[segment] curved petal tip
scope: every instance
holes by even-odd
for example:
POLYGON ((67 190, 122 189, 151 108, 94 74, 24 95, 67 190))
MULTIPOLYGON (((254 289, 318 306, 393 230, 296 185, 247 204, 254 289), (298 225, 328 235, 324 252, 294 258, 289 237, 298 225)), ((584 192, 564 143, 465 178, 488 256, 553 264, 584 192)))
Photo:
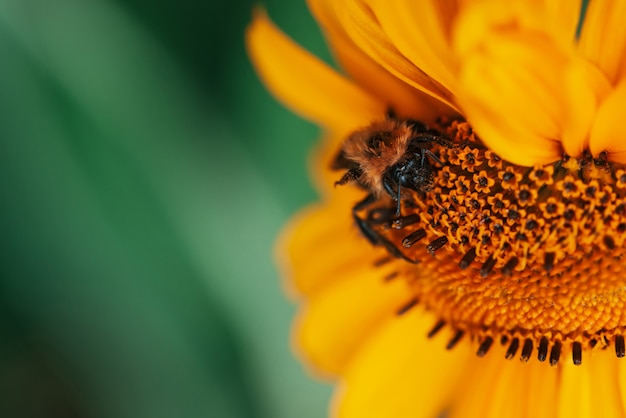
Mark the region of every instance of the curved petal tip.
POLYGON ((253 19, 246 32, 246 44, 249 56, 261 79, 274 96, 288 107, 308 120, 332 129, 344 129, 364 125, 384 113, 385 105, 352 82, 338 73, 325 63, 298 45, 275 26, 262 8, 255 8, 253 19))

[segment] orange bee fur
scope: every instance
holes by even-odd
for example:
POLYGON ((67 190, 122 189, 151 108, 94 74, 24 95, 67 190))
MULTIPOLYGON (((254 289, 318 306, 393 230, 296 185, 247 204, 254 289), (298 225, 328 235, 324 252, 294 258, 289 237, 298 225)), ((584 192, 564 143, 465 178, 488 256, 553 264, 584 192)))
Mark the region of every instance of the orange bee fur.
POLYGON ((429 129, 421 122, 409 119, 399 119, 390 114, 384 120, 375 122, 364 128, 356 131, 346 138, 341 151, 334 163, 334 168, 349 170, 335 183, 341 185, 354 181, 360 186, 368 190, 373 197, 381 197, 386 193, 400 203, 403 188, 421 192, 431 189, 434 178, 434 171, 443 164, 430 149, 434 143, 446 147, 455 147, 454 143, 448 138, 435 130, 429 129))
POLYGON ((343 145, 342 152, 344 158, 357 164, 361 172, 358 182, 379 197, 385 193, 383 178, 385 171, 394 165, 405 156, 409 142, 415 135, 413 128, 405 121, 393 119, 388 119, 372 123, 371 125, 355 132, 346 139, 343 145))

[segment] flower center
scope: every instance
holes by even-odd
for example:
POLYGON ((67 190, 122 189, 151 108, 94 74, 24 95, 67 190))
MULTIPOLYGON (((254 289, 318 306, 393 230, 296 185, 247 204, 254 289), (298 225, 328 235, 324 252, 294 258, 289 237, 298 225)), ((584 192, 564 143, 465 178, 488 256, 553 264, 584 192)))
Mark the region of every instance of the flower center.
MULTIPOLYGON (((477 355, 485 355, 495 340, 508 345, 506 358, 520 357, 525 362, 536 352, 538 359, 556 365, 563 352, 569 352, 574 364, 581 364, 583 350, 613 345, 618 357, 625 355, 624 337, 626 320, 626 265, 623 260, 626 236, 626 170, 600 157, 566 158, 547 166, 521 167, 506 162, 484 147, 466 122, 451 122, 432 130, 417 128, 408 121, 396 123, 386 142, 369 148, 368 160, 356 162, 354 153, 341 156, 353 163, 343 166, 350 170, 339 183, 354 179, 373 193, 353 209, 357 225, 372 243, 386 247, 390 254, 400 259, 396 277, 406 277, 416 297, 400 313, 419 302, 439 315, 442 320, 433 327, 432 336, 446 324, 457 331, 447 347, 452 348, 465 335, 478 345, 477 355), (410 132, 402 144, 413 144, 416 137, 427 135, 415 146, 393 143, 405 126, 410 132), (378 158, 375 172, 365 163, 378 158), (381 176, 380 189, 368 178, 381 176), (420 172, 408 172, 409 160, 420 172)), ((380 131, 368 131, 368 138, 380 131)))

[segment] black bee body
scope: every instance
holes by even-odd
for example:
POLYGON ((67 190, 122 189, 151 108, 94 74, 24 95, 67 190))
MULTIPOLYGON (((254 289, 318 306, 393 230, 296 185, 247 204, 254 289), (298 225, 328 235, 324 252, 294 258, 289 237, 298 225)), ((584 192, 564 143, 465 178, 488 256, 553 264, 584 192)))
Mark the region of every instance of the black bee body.
POLYGON ((403 196, 403 190, 424 193, 432 189, 436 172, 443 163, 429 148, 436 144, 447 147, 456 146, 451 140, 434 130, 428 129, 426 125, 418 121, 389 116, 384 121, 375 123, 350 135, 344 143, 341 151, 333 164, 334 169, 347 169, 346 173, 335 183, 341 185, 352 182, 369 192, 366 198, 354 206, 352 212, 356 224, 362 233, 372 244, 385 246, 392 255, 412 261, 405 257, 400 250, 379 233, 377 229, 383 222, 388 224, 401 216, 401 203, 403 196), (364 218, 358 214, 367 209, 385 195, 389 195, 397 203, 395 212, 390 210, 382 217, 372 218, 369 211, 364 218))

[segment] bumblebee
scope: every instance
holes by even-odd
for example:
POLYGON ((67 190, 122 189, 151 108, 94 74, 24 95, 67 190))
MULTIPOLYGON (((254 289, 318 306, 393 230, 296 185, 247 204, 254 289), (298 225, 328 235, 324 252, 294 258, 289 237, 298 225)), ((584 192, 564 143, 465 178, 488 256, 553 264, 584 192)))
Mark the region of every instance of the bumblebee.
POLYGON ((353 215, 356 223, 364 236, 374 245, 383 245, 395 256, 406 258, 397 248, 377 232, 375 226, 381 222, 389 222, 400 217, 403 189, 407 195, 410 190, 421 193, 432 190, 437 169, 443 165, 442 161, 429 149, 435 144, 446 147, 456 146, 450 139, 417 120, 396 118, 391 112, 384 120, 375 122, 370 125, 351 134, 344 142, 341 150, 334 162, 333 168, 347 170, 335 185, 354 183, 369 192, 367 197, 353 207, 353 215), (385 213, 370 211, 364 219, 358 214, 385 195, 389 195, 396 203, 395 213, 391 210, 385 213))

